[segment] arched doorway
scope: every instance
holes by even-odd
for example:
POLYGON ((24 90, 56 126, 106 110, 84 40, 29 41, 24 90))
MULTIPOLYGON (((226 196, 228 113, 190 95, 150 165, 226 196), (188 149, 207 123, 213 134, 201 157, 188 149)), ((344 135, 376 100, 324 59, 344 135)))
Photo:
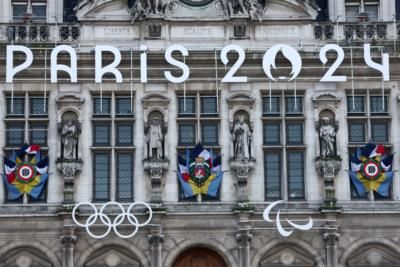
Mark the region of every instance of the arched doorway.
POLYGON ((185 251, 176 259, 172 266, 173 267, 227 267, 227 266, 223 258, 217 253, 212 250, 206 248, 200 247, 196 247, 185 251))

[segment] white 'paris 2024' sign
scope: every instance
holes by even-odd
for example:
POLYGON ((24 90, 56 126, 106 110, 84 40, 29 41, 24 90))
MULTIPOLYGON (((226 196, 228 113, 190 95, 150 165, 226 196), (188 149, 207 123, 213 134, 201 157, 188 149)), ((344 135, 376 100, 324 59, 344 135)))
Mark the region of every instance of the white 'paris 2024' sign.
MULTIPOLYGON (((123 83, 123 77, 118 67, 121 62, 121 51, 115 47, 107 45, 96 45, 95 50, 95 83, 101 83, 105 74, 112 74, 115 78, 117 83, 123 83), (113 63, 103 66, 102 61, 104 53, 112 53, 113 57, 113 63)), ((60 45, 52 49, 50 58, 51 62, 51 83, 58 83, 58 71, 68 72, 70 83, 78 83, 77 51, 72 47, 67 45, 60 45), (58 64, 58 57, 60 53, 65 53, 69 54, 70 64, 58 64)), ((276 58, 279 52, 291 63, 292 67, 291 77, 287 80, 292 81, 298 77, 302 68, 302 60, 298 51, 294 48, 285 44, 279 44, 271 47, 265 53, 262 62, 262 67, 269 80, 276 81, 276 78, 272 74, 272 69, 276 69, 276 58)), ((31 49, 25 46, 19 45, 7 45, 6 73, 6 83, 12 83, 16 74, 29 68, 33 62, 33 54, 31 49), (25 55, 24 63, 14 66, 14 57, 16 53, 21 53, 25 55)), ((226 66, 229 62, 228 53, 237 53, 238 57, 221 81, 223 83, 245 83, 249 80, 247 76, 237 76, 236 74, 245 61, 246 56, 245 49, 236 44, 232 44, 224 47, 220 52, 220 59, 226 66)), ((169 71, 164 71, 164 75, 167 80, 172 83, 182 83, 188 80, 190 73, 190 68, 185 62, 174 58, 172 53, 179 53, 184 57, 189 57, 189 51, 182 45, 175 44, 168 47, 165 52, 165 58, 166 62, 175 67, 181 69, 182 74, 179 76, 175 76, 169 71)), ((337 56, 335 61, 321 79, 321 82, 347 82, 347 76, 341 75, 335 75, 336 71, 344 61, 345 55, 343 48, 334 44, 328 44, 320 49, 319 57, 322 64, 326 64, 328 60, 327 55, 328 52, 334 52, 337 56)), ((371 48, 369 44, 364 44, 364 59, 367 66, 378 71, 382 74, 383 81, 390 81, 390 76, 389 55, 386 53, 382 53, 382 59, 379 63, 372 60, 371 55, 371 48)), ((147 66, 147 47, 143 45, 140 48, 140 83, 148 83, 147 66)))

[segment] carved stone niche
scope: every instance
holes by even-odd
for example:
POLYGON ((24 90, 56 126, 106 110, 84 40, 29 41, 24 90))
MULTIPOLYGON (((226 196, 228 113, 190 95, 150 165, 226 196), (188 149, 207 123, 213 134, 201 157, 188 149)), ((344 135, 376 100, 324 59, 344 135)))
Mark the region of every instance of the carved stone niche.
MULTIPOLYGON (((314 111, 314 122, 316 129, 319 129, 322 122, 323 118, 329 118, 331 124, 338 129, 339 123, 337 119, 338 115, 337 116, 339 106, 342 98, 335 93, 331 92, 322 92, 314 95, 312 99, 313 103, 314 111)), ((321 143, 317 142, 316 151, 319 156, 321 155, 321 143)), ((340 151, 336 148, 336 156, 340 157, 340 151)), ((338 136, 336 136, 336 144, 339 144, 338 136)), ((321 140, 318 137, 317 140, 321 140)), ((318 135, 319 137, 319 132, 318 135)))
POLYGON ((253 108, 255 98, 247 93, 237 93, 230 96, 227 100, 229 108, 229 117, 231 133, 231 151, 230 168, 233 172, 237 180, 238 198, 238 202, 248 202, 248 190, 247 186, 249 177, 251 176, 254 170, 256 161, 253 156, 254 154, 253 141, 253 127, 254 123, 253 108))
POLYGON ((145 138, 144 160, 143 160, 145 172, 150 179, 151 185, 151 202, 156 203, 161 203, 162 187, 162 179, 169 167, 168 153, 167 146, 168 112, 169 98, 160 93, 154 93, 146 96, 142 99, 144 114, 144 126, 145 130, 144 134, 145 138))
POLYGON ((84 99, 78 95, 72 94, 64 94, 57 97, 56 101, 58 110, 57 111, 57 122, 59 135, 58 140, 58 149, 57 169, 64 180, 64 204, 70 204, 74 202, 74 178, 80 173, 82 168, 81 151, 80 149, 81 145, 81 125, 82 121, 81 114, 81 107, 84 102, 84 99))
MULTIPOLYGON (((74 122, 80 131, 82 120, 81 108, 85 101, 80 95, 71 93, 72 94, 62 94, 56 98, 57 110, 57 122, 59 133, 61 133, 63 124, 70 120, 74 122)), ((58 148, 59 146, 57 158, 59 159, 63 159, 63 153, 61 137, 60 139, 59 137, 58 148)), ((76 151, 75 159, 81 159, 81 152, 79 148, 76 151)), ((77 146, 79 147, 80 142, 79 137, 77 146)))
POLYGON ((339 123, 337 119, 337 112, 340 102, 340 97, 333 93, 329 92, 317 93, 313 98, 315 119, 315 124, 317 139, 318 141, 316 145, 317 150, 316 165, 316 169, 321 178, 324 180, 324 189, 325 193, 323 209, 336 209, 335 185, 334 180, 341 168, 341 161, 339 149, 338 150, 339 137, 337 133, 339 129, 339 123))

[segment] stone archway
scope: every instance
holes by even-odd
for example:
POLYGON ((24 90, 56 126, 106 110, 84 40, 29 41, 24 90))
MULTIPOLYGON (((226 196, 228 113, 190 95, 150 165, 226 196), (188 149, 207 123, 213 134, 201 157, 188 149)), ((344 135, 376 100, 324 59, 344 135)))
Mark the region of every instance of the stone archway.
POLYGON ((179 255, 173 263, 172 267, 210 267, 208 266, 217 267, 227 267, 225 260, 216 252, 210 249, 203 247, 195 247, 185 251, 179 255))

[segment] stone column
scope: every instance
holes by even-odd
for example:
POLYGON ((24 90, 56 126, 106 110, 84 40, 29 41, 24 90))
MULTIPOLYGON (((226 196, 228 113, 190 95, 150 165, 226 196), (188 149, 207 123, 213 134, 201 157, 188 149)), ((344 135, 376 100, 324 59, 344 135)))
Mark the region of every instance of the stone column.
POLYGON ((236 236, 236 239, 238 243, 239 267, 250 267, 250 245, 252 237, 252 234, 250 233, 251 227, 248 222, 251 211, 242 211, 240 212, 239 213, 238 232, 236 236))

